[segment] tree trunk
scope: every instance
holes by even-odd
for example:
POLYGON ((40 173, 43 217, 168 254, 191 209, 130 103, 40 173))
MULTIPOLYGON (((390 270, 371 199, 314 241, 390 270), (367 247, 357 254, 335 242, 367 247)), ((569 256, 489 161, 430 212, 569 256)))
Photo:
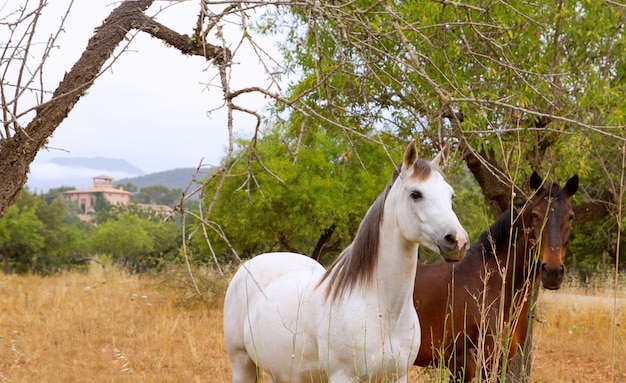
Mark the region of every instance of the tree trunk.
POLYGON ((3 255, 2 253, 3 263, 3 270, 5 275, 8 275, 10 272, 8 255, 5 252, 3 255))
POLYGON ((319 262, 324 254, 327 252, 326 250, 329 242, 332 236, 335 231, 336 227, 335 223, 329 227, 325 229, 323 233, 320 236, 318 240, 315 248, 311 257, 315 259, 319 262))

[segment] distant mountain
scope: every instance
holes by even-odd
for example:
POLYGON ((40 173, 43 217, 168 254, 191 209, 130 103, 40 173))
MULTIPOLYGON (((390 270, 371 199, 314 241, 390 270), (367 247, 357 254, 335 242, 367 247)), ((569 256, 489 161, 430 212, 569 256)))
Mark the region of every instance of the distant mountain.
POLYGON ((98 157, 93 158, 79 157, 62 157, 58 158, 54 158, 46 162, 40 162, 36 161, 31 164, 26 186, 33 192, 44 193, 50 189, 64 186, 73 187, 79 189, 91 187, 93 184, 93 178, 102 175, 107 175, 114 179, 118 179, 141 176, 145 174, 142 170, 131 164, 127 160, 98 157))
MULTIPOLYGON (((197 170, 196 168, 179 168, 171 170, 149 174, 137 177, 120 179, 114 182, 115 185, 129 183, 131 183, 141 189, 142 188, 148 186, 161 185, 171 189, 177 188, 185 191, 193 178, 197 170)), ((195 177, 201 179, 207 176, 208 174, 203 170, 202 173, 195 177)))

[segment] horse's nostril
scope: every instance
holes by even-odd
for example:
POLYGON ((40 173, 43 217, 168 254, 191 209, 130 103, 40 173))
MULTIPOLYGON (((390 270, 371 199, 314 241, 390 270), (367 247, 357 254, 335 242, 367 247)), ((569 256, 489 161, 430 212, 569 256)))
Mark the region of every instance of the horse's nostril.
POLYGON ((546 263, 542 263, 541 266, 541 271, 544 276, 547 277, 559 279, 559 280, 563 278, 565 273, 565 268, 563 264, 560 265, 553 269, 549 268, 549 267, 546 263))
POLYGON ((452 234, 449 234, 444 237, 445 242, 450 245, 456 245, 456 236, 452 234))

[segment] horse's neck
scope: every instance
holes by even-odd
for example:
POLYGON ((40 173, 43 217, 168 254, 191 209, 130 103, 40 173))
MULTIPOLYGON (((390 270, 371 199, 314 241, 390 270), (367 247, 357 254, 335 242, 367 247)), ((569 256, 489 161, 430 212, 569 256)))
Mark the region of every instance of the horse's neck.
POLYGON ((516 290, 518 290, 525 284, 529 283, 534 284, 536 280, 535 270, 533 270, 535 263, 535 255, 537 240, 534 236, 533 231, 531 226, 525 225, 523 219, 525 217, 520 216, 520 220, 514 229, 517 234, 516 240, 512 249, 516 252, 515 257, 514 281, 516 290))
POLYGON ((393 219, 385 219, 381 228, 379 244, 378 245, 378 260, 375 272, 377 276, 372 287, 377 290, 378 305, 392 315, 397 314, 408 307, 413 307, 412 299, 415 275, 417 264, 417 255, 418 245, 407 241, 400 235, 400 231, 394 228, 388 227, 384 227, 385 222, 393 222, 393 219))
POLYGON ((512 239, 510 243, 503 243, 498 247, 509 251, 499 251, 498 262, 501 270, 506 266, 504 293, 505 298, 506 318, 511 314, 509 307, 515 307, 523 312, 521 315, 526 315, 532 291, 538 287, 538 280, 534 274, 532 267, 533 266, 534 238, 532 238, 532 230, 525 230, 523 223, 520 220, 511 230, 512 239), (514 298, 516 303, 513 303, 514 298))

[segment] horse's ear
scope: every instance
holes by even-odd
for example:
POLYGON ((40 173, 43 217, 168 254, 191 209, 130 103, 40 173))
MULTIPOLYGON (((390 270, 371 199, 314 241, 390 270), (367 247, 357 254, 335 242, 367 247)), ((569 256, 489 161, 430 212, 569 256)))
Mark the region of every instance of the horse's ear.
POLYGON ((566 183, 564 190, 569 197, 570 195, 570 197, 575 194, 578 188, 579 180, 578 175, 576 174, 570 178, 566 183))
POLYGON ((542 183, 542 179, 541 178, 536 171, 533 171, 533 172, 530 178, 530 186, 532 190, 537 190, 541 187, 542 183))
POLYGON ((449 143, 446 143, 440 152, 431 162, 432 164, 438 168, 438 169, 443 170, 446 164, 448 156, 450 151, 450 147, 449 143))
POLYGON ((417 159, 418 155, 416 145, 414 140, 409 143, 409 144, 405 152, 403 162, 405 168, 407 169, 411 167, 417 159))

